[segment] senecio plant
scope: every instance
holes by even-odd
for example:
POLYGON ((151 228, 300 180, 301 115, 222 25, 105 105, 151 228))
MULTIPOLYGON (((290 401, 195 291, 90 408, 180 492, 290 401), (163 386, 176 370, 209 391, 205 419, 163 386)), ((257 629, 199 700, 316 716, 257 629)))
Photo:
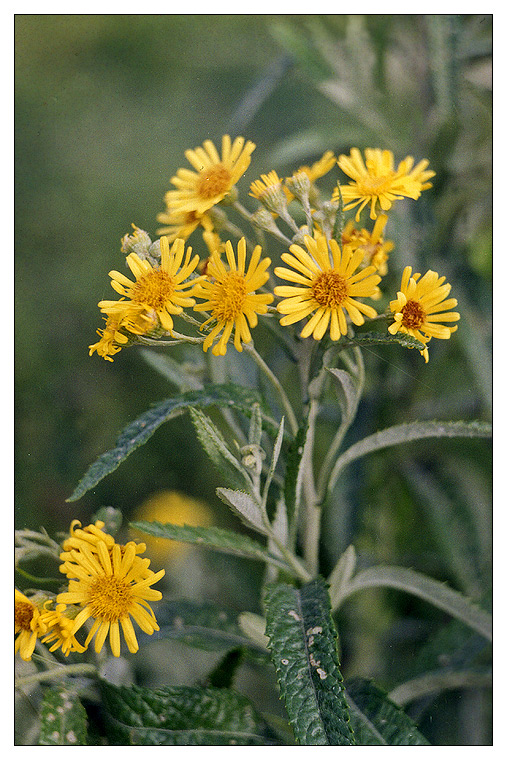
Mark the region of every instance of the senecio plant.
POLYGON ((18 678, 19 689, 42 688, 39 743, 43 744, 316 745, 429 744, 393 692, 387 694, 371 679, 342 680, 338 636, 341 603, 361 589, 383 586, 403 590, 433 604, 486 641, 492 637, 490 613, 445 584, 406 567, 356 567, 356 550, 350 545, 325 578, 319 551, 323 515, 333 502, 341 473, 350 463, 374 451, 424 438, 489 436, 489 425, 479 422, 409 422, 374 432, 344 449, 344 438, 353 425, 365 382, 364 347, 393 345, 417 350, 428 363, 432 341, 451 339, 460 317, 445 276, 431 270, 421 274, 392 253, 395 244, 385 237, 393 203, 415 203, 435 175, 426 161, 405 157, 397 166, 390 150, 352 148, 349 156, 326 152, 317 162, 281 179, 274 169, 250 182, 250 210, 240 202, 236 185, 249 169, 254 143, 224 135, 220 153, 211 140, 185 154, 191 166, 178 169, 165 196, 156 240, 136 225, 120 242, 127 269, 108 273, 117 298, 98 302, 105 322, 89 351, 110 362, 127 347, 141 346, 151 362, 179 386, 180 392, 151 408, 122 432, 115 446, 92 465, 68 501, 76 501, 147 440, 162 423, 187 411, 206 453, 225 479, 216 495, 250 530, 139 521, 130 525, 146 534, 255 560, 266 565, 258 614, 248 611, 232 617, 189 602, 185 618, 153 587, 163 580, 164 570, 151 569, 143 542, 117 543, 118 516, 113 508, 104 508, 89 526, 73 519, 68 536, 53 539, 45 532, 22 530, 16 533, 18 566, 39 556, 59 562, 59 593, 38 588, 15 592, 15 650, 30 669, 18 678), (151 688, 123 682, 110 664, 166 636, 187 641, 192 628, 191 645, 200 646, 195 630, 207 631, 226 654, 204 684, 151 688), (271 716, 233 688, 234 671, 243 656, 273 671, 281 700, 280 716, 271 716), (316 456, 314 447, 331 404, 337 423, 324 456, 316 456), (402 277, 396 293, 384 293, 381 282, 393 260, 402 277), (248 363, 256 381, 246 388, 234 373, 239 361, 248 363), (342 171, 327 199, 317 185, 323 176, 342 171), (277 266, 267 254, 269 237, 285 247, 277 266), (187 244, 188 238, 202 234, 201 256, 187 244), (258 351, 253 338, 257 330, 263 348, 258 351), (235 363, 229 361, 232 352, 244 353, 235 363), (175 345, 186 361, 173 359, 175 345), (100 730, 92 723, 98 712, 100 730))

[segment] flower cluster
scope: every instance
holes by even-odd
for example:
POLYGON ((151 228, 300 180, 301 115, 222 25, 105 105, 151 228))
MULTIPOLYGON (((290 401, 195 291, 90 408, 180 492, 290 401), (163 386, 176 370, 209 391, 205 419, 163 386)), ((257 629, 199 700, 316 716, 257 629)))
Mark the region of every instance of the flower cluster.
POLYGON ((129 651, 135 653, 139 648, 131 617, 142 631, 150 635, 159 628, 149 603, 163 598, 161 592, 150 588, 164 576, 165 570, 155 572, 149 569, 150 560, 140 556, 146 549, 145 544, 130 541, 125 545, 117 544, 114 538, 103 530, 105 523, 99 520, 82 529, 79 521, 73 520, 70 529, 70 535, 62 544, 60 572, 67 577, 67 589, 54 597, 38 592, 30 597, 15 589, 15 649, 25 661, 31 660, 38 638, 44 644, 51 644, 50 651, 60 649, 66 657, 72 652, 84 653, 95 636, 94 649, 100 653, 108 635, 112 655, 120 657, 120 626, 129 651), (79 641, 77 635, 86 624, 89 629, 83 641, 79 641), (93 621, 90 627, 87 621, 93 621))
POLYGON ((367 320, 386 318, 388 334, 404 333, 419 341, 421 353, 427 362, 430 338, 448 338, 458 327, 440 324, 459 321, 455 299, 447 299, 451 286, 431 270, 421 277, 408 266, 403 271, 400 290, 381 316, 366 299, 377 303, 382 297, 381 279, 386 275, 393 242, 384 238, 389 212, 394 202, 406 198, 415 200, 430 187, 434 172, 428 169, 428 161, 407 156, 396 167, 392 151, 366 148, 363 156, 355 146, 347 157, 328 151, 311 166, 300 166, 291 177, 282 178, 273 169, 250 183, 250 195, 260 206, 251 213, 238 200, 237 184, 249 167, 255 144, 240 137, 223 136, 221 153, 210 140, 184 154, 193 168, 180 168, 170 180, 174 187, 164 195, 166 210, 156 218, 166 225, 158 230, 160 238, 153 243, 148 233, 134 226, 134 234, 123 238, 121 248, 134 281, 118 271, 110 271, 111 286, 122 298, 98 302, 106 323, 98 332, 100 340, 88 348, 108 360, 131 342, 151 343, 164 337, 201 344, 204 350, 223 357, 231 341, 237 351, 252 340, 251 330, 257 326, 259 315, 279 315, 282 328, 304 322, 298 337, 337 341, 367 320), (245 232, 228 218, 231 211, 250 223, 255 234, 262 236, 267 232, 287 246, 280 259, 286 266, 274 266, 273 274, 285 284, 271 283, 271 258, 262 255, 261 243, 250 243, 245 232), (337 166, 350 182, 337 183, 326 201, 316 183, 337 166), (206 252, 202 259, 185 242, 200 228, 206 252), (199 330, 194 336, 175 331, 174 318, 177 314, 199 330), (369 207, 372 229, 356 226, 365 207, 369 207), (355 217, 343 223, 343 213, 356 208, 355 217))

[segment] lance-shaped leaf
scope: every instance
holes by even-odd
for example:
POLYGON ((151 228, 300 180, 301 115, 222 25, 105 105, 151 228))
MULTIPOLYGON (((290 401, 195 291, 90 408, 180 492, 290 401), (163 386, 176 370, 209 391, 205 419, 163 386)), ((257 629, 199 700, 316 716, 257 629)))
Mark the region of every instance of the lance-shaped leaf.
POLYGON ((224 529, 211 526, 207 527, 169 524, 165 524, 155 521, 137 521, 130 523, 131 527, 157 537, 195 544, 224 553, 273 564, 282 569, 290 571, 289 566, 280 558, 270 553, 264 546, 248 536, 224 529))
POLYGON ((263 519, 261 508, 257 501, 253 499, 250 495, 242 491, 225 488, 217 488, 216 492, 218 496, 241 520, 246 525, 250 528, 265 535, 269 534, 263 519))
POLYGON ((346 696, 350 711, 350 719, 356 739, 356 744, 363 746, 379 745, 398 746, 414 746, 429 745, 429 743, 419 731, 412 719, 390 700, 386 694, 373 683, 365 679, 354 679, 346 683, 346 696))
POLYGON ((365 569, 354 576, 341 588, 340 597, 336 594, 334 598, 334 609, 341 604, 345 598, 358 591, 366 588, 385 587, 398 589, 422 598, 448 614, 461 621, 488 639, 492 640, 492 617, 487 611, 482 609, 457 591, 443 583, 411 569, 394 566, 375 566, 365 569))
POLYGON ((425 348, 424 344, 410 335, 402 333, 392 335, 386 331, 386 333, 379 333, 375 332, 361 333, 356 334, 353 339, 346 339, 340 343, 340 348, 345 348, 351 345, 365 346, 372 345, 389 345, 398 344, 404 347, 411 349, 415 348, 421 351, 425 348))
POLYGON ((212 746, 223 745, 271 745, 279 743, 269 728, 246 697, 224 688, 205 688, 190 686, 173 686, 151 689, 138 686, 119 687, 101 680, 100 684, 105 714, 104 726, 110 743, 116 745, 212 746))
POLYGON ((55 686, 47 689, 44 693, 40 714, 40 731, 38 745, 43 746, 81 746, 87 744, 87 719, 86 712, 78 697, 74 691, 65 686, 55 686))
POLYGON ((228 484, 236 488, 251 489, 252 483, 248 473, 228 447, 220 431, 208 416, 198 409, 190 407, 189 412, 200 442, 209 458, 216 468, 222 475, 228 484))
POLYGON ((339 402, 342 412, 342 416, 345 421, 350 421, 354 418, 359 400, 358 387, 351 374, 344 370, 336 368, 326 367, 327 371, 331 374, 334 379, 339 392, 339 402))
POLYGON ((304 474, 303 457, 308 427, 306 423, 299 430, 289 447, 287 455, 286 466, 286 470, 284 482, 284 497, 289 525, 289 529, 291 541, 291 547, 295 545, 299 520, 299 512, 304 474))
POLYGON ((454 437, 490 437, 492 432, 490 423, 479 421, 468 422, 464 421, 451 422, 439 421, 422 421, 401 424, 379 431, 359 441, 348 448, 336 461, 329 480, 329 490, 333 489, 342 470, 352 462, 370 453, 399 444, 403 444, 427 438, 454 437))
POLYGON ((302 745, 350 745, 354 742, 337 654, 337 635, 330 612, 330 604, 326 585, 323 579, 318 578, 299 589, 285 584, 271 584, 266 587, 265 603, 266 613, 266 628, 272 659, 276 669, 281 695, 284 700, 289 720, 298 743, 302 745))
MULTIPOLYGON (((67 501, 76 501, 114 470, 134 451, 148 440, 163 423, 182 414, 190 407, 207 407, 215 405, 219 407, 232 407, 250 417, 253 404, 259 403, 259 397, 255 391, 233 384, 207 385, 203 390, 189 391, 163 401, 151 408, 126 427, 118 438, 114 447, 100 456, 89 468, 67 501)), ((275 422, 266 416, 265 424, 272 429, 277 427, 275 422)))

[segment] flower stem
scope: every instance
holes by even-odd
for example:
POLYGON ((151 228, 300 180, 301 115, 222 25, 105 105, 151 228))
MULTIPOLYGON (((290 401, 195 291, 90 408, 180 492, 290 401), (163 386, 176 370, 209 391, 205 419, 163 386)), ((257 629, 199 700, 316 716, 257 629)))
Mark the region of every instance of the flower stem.
POLYGON ((269 380, 277 392, 280 398, 292 431, 295 436, 298 431, 299 427, 297 419, 291 404, 280 382, 269 367, 255 349, 252 342, 243 344, 244 349, 254 360, 257 365, 269 380))
POLYGON ((15 686, 18 688, 28 685, 41 682, 55 680, 70 675, 86 675, 95 676, 99 673, 94 665, 85 663, 76 664, 63 665, 51 670, 42 671, 28 676, 21 677, 15 682, 15 686))

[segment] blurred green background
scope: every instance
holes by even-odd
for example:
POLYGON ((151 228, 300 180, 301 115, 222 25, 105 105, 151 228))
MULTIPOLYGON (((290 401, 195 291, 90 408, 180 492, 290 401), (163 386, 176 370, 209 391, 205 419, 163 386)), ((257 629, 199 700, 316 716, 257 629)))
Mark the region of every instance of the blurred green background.
MULTIPOLYGON (((121 508, 127 519, 145 498, 159 489, 174 488, 212 504, 220 525, 231 520, 214 496, 215 480, 186 416, 166 424, 122 466, 74 505, 65 501, 95 457, 110 448, 124 425, 173 391, 134 348, 120 353, 112 365, 87 351, 101 322, 97 301, 114 296, 107 272, 121 267, 120 239, 135 224, 154 235, 171 175, 186 163, 183 153, 208 138, 218 142, 225 131, 257 143, 248 175, 238 186, 244 203, 254 209, 247 194, 250 181, 274 168, 282 176, 319 158, 326 149, 348 153, 351 146, 391 148, 398 162, 408 154, 430 159, 435 184, 416 204, 398 202, 390 217, 388 237, 395 242, 389 283, 393 294, 406 262, 419 271, 434 268, 451 282, 463 319, 451 341, 432 341, 428 366, 416 352, 393 348, 367 353, 368 383, 355 430, 357 438, 384 426, 412 419, 489 419, 491 414, 491 16, 347 15, 20 15, 16 16, 15 167, 16 172, 15 265, 16 431, 15 526, 65 531, 73 517, 85 521, 103 504, 121 508)), ((482 599, 490 586, 490 453, 488 441, 414 445, 407 452, 389 451, 352 470, 340 496, 341 510, 329 513, 323 545, 326 572, 351 540, 367 559, 415 566, 482 599)), ((415 644, 427 635, 417 603, 387 596, 355 606, 344 626, 344 657, 351 673, 399 679, 415 644), (395 626, 400 613, 410 622, 402 631, 395 626)), ((214 593, 240 606, 247 590, 253 610, 260 576, 240 563, 217 559, 226 587, 214 593)), ((450 708, 446 725, 431 730, 462 743, 480 743, 488 728, 451 725, 455 712, 450 708)), ((475 701, 469 711, 487 710, 475 701)))

